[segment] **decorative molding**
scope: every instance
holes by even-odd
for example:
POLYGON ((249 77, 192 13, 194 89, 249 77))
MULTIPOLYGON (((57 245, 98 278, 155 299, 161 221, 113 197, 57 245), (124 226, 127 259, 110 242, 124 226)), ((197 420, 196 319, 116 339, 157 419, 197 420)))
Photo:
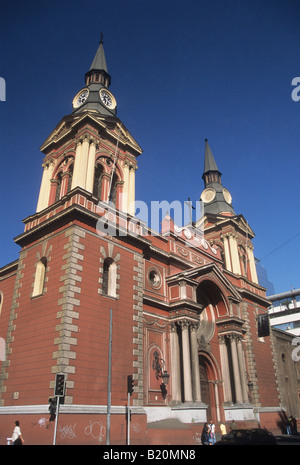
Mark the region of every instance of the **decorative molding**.
MULTIPOLYGON (((43 404, 39 405, 28 405, 8 406, 4 406, 0 407, 0 415, 41 415, 39 414, 49 415, 49 404, 43 404)), ((87 405, 61 404, 60 407, 60 414, 70 414, 107 415, 107 405, 87 405)), ((111 406, 111 414, 127 414, 127 407, 120 405, 118 406, 111 406)), ((131 406, 131 413, 136 415, 139 414, 146 414, 145 410, 141 407, 137 406, 131 406)))

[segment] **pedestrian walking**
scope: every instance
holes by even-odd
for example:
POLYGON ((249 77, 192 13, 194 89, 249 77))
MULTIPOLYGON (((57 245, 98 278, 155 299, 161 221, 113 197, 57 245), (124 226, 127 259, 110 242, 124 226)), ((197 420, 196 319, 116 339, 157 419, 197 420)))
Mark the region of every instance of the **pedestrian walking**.
POLYGON ((210 432, 209 427, 207 423, 205 423, 203 428, 202 431, 201 437, 201 441, 203 445, 209 445, 209 434, 210 432))
POLYGON ((230 425, 230 429, 233 430, 237 429, 237 425, 234 419, 233 419, 230 425))
POLYGON ((20 423, 19 421, 15 421, 15 427, 13 431, 12 438, 12 444, 15 445, 22 445, 24 444, 24 440, 21 433, 20 427, 20 423))
POLYGON ((291 435, 292 434, 291 425, 291 418, 290 416, 287 420, 286 425, 286 431, 288 435, 291 435))
POLYGON ((291 416, 290 420, 291 422, 291 433, 294 435, 298 434, 297 433, 297 421, 295 417, 291 416))
POLYGON ((215 426, 215 425, 211 419, 209 425, 210 434, 209 441, 210 445, 214 445, 216 443, 215 426))

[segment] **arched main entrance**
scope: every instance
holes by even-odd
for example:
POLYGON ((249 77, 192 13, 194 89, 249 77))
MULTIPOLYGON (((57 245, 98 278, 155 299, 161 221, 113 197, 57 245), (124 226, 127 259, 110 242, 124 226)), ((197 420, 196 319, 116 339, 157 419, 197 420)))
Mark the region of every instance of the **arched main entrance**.
POLYGON ((207 419, 208 423, 211 420, 216 424, 220 422, 221 415, 220 408, 220 380, 219 371, 213 359, 210 354, 203 352, 199 354, 199 370, 200 374, 201 394, 201 401, 207 405, 207 419))
POLYGON ((201 399, 204 404, 208 405, 207 412, 207 418, 208 422, 211 417, 211 402, 209 388, 209 382, 205 365, 205 363, 200 355, 199 360, 200 381, 201 389, 201 399))

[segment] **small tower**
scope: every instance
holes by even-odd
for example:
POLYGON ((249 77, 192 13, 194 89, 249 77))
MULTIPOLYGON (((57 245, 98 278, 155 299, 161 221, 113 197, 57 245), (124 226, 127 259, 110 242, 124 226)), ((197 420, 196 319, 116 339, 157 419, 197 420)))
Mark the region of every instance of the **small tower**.
POLYGON ((108 72, 107 67, 103 43, 103 37, 101 34, 101 39, 96 54, 89 70, 85 75, 85 82, 86 86, 77 93, 73 101, 73 113, 77 114, 87 110, 91 111, 95 111, 101 114, 109 116, 111 115, 115 116, 117 112, 117 103, 115 98, 111 92, 108 89, 111 83, 111 77, 108 72))
POLYGON ((224 263, 225 269, 237 275, 239 275, 255 283, 258 283, 255 261, 253 253, 253 246, 251 241, 255 235, 248 223, 242 215, 236 215, 232 205, 232 198, 230 192, 222 186, 221 173, 218 168, 206 138, 205 141, 205 151, 204 172, 202 177, 204 181, 205 188, 202 193, 200 199, 203 203, 204 215, 195 225, 204 227, 205 238, 215 244, 220 248, 224 263))
POLYGON ((202 193, 200 198, 204 204, 204 213, 223 214, 230 216, 235 215, 232 205, 232 198, 230 193, 227 189, 223 187, 221 180, 221 173, 218 168, 210 148, 207 139, 205 139, 205 153, 204 172, 202 177, 204 181, 205 187, 204 191, 202 193))
POLYGON ((37 213, 65 197, 69 192, 78 187, 86 191, 99 201, 112 202, 116 208, 126 213, 135 214, 135 172, 137 168, 137 158, 142 152, 141 148, 117 116, 117 105, 115 97, 108 88, 112 80, 108 73, 102 37, 96 53, 89 70, 85 75, 86 86, 77 93, 73 100, 73 112, 62 119, 40 148, 45 156, 43 166, 44 170, 37 207, 37 213))

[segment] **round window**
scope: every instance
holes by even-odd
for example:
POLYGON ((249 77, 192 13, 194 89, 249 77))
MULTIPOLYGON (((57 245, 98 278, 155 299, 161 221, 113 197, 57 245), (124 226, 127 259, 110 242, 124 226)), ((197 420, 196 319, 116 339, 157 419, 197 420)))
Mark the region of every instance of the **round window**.
POLYGON ((157 289, 160 288, 161 284, 161 276, 157 269, 151 268, 148 273, 148 278, 149 282, 153 288, 157 289))

